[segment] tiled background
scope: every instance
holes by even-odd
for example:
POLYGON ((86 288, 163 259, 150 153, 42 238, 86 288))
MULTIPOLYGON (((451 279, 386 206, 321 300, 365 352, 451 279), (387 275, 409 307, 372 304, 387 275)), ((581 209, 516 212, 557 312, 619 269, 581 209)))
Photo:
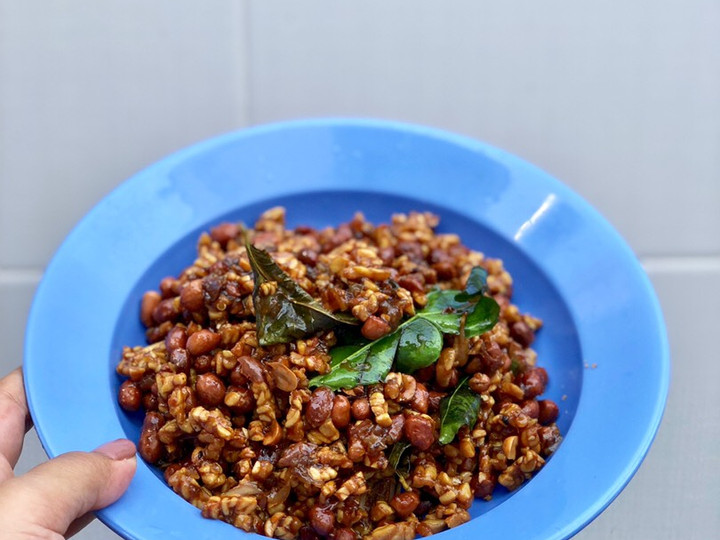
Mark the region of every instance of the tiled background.
MULTIPOLYGON (((707 539, 720 531, 720 392, 720 365, 714 340, 720 326, 720 4, 717 0, 595 1, 546 0, 433 2, 414 0, 343 2, 311 0, 306 2, 191 0, 0 1, 0 374, 20 363, 25 319, 35 287, 54 250, 79 218, 123 179, 173 150, 215 134, 272 120, 325 115, 374 116, 427 124, 473 136, 523 156, 564 181, 595 205, 626 238, 649 272, 665 312, 673 356, 672 387, 666 415, 654 447, 633 481, 607 511, 576 537, 583 539, 707 539)), ((44 457, 33 434, 18 470, 25 470, 44 457)), ((84 540, 118 538, 97 522, 77 537, 84 540)))

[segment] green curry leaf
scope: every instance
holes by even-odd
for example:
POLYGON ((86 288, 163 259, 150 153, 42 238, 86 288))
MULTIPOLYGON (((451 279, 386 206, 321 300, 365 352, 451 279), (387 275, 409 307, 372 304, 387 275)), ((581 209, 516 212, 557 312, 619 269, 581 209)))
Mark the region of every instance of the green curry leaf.
POLYGON ((441 330, 433 323, 423 318, 410 319, 401 331, 396 360, 396 370, 405 373, 411 373, 418 369, 429 366, 436 361, 442 350, 443 340, 441 330))
POLYGON ((333 359, 331 363, 331 371, 327 374, 315 377, 309 381, 309 387, 327 386, 334 390, 345 388, 352 388, 358 385, 368 385, 383 381, 390 371, 398 348, 399 337, 398 333, 391 333, 358 349, 345 356, 347 351, 343 351, 343 355, 333 359))
POLYGON ((499 307, 495 300, 485 295, 487 272, 478 266, 472 270, 465 290, 435 290, 428 293, 426 306, 414 316, 400 324, 393 332, 376 341, 365 344, 339 347, 331 351, 331 372, 309 380, 310 386, 327 386, 334 390, 382 382, 395 364, 395 369, 404 373, 410 373, 433 364, 442 352, 443 334, 459 335, 464 324, 464 334, 467 338, 479 335, 491 329, 497 322, 499 315, 499 307))
POLYGON ((487 282, 488 272, 483 268, 476 265, 471 271, 466 283, 465 289, 460 295, 459 301, 468 300, 474 297, 487 293, 487 282))
POLYGON ((427 296, 427 303, 425 308, 417 314, 431 321, 445 333, 457 335, 460 331, 460 325, 463 314, 467 314, 465 326, 465 335, 469 338, 479 335, 491 329, 496 323, 499 317, 499 306, 493 298, 485 295, 486 289, 487 271, 480 267, 474 267, 469 275, 465 291, 443 290, 433 290, 427 296))
POLYGON ((472 427, 477 419, 477 415, 481 405, 481 397, 470 389, 467 384, 468 378, 464 378, 457 386, 455 390, 450 396, 446 396, 440 403, 440 435, 439 440, 440 444, 444 445, 452 442, 455 437, 462 426, 472 427))
POLYGON ((264 346, 287 342, 304 337, 317 331, 331 328, 339 324, 358 324, 358 320, 347 314, 330 312, 301 287, 276 264, 269 253, 252 245, 246 236, 245 244, 254 278, 253 298, 259 343, 264 346), (276 290, 269 294, 263 294, 262 285, 271 282, 276 283, 276 290))
POLYGON ((349 356, 356 352, 360 346, 356 345, 343 345, 331 348, 329 352, 331 358, 330 367, 334 367, 339 364, 343 361, 349 356))
POLYGON ((473 337, 484 333, 492 329, 499 319, 500 308, 496 301, 491 297, 487 296, 482 296, 477 302, 472 310, 467 316, 465 324, 465 334, 467 338, 473 337))
POLYGON ((460 293, 456 290, 434 290, 427 294, 427 304, 416 316, 422 317, 430 321, 444 333, 449 334, 458 334, 460 329, 460 322, 463 313, 468 310, 472 305, 468 302, 459 302, 454 299, 460 293))

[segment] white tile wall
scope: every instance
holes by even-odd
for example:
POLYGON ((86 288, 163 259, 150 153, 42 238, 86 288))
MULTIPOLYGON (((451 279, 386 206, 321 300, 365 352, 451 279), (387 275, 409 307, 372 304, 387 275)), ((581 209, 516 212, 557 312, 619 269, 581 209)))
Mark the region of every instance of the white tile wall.
POLYGON ((29 313, 32 297, 40 277, 40 272, 20 271, 0 271, 0 331, 1 341, 4 345, 2 354, 0 358, 0 374, 4 375, 6 371, 18 366, 22 363, 23 355, 23 337, 25 322, 29 313))
POLYGON ((457 1, 440 6, 434 1, 307 2, 291 3, 268 0, 251 3, 252 120, 256 122, 303 115, 370 115, 421 122, 465 133, 498 145, 523 156, 561 178, 589 199, 611 220, 641 254, 720 253, 720 214, 715 210, 720 202, 720 99, 720 4, 712 1, 667 2, 573 2, 564 0, 501 2, 457 1), (675 219, 682 212, 681 226, 675 219))
POLYGON ((90 1, 72 0, 67 2, 3 1, 0 22, 0 115, 3 127, 0 138, 0 266, 42 267, 74 223, 104 195, 124 179, 167 153, 200 139, 244 125, 246 113, 244 14, 241 4, 213 0, 196 7, 195 2, 90 1))
MULTIPOLYGON (((710 345, 720 321, 720 27, 720 4, 714 0, 574 2, 567 0, 499 2, 468 0, 440 3, 421 0, 346 2, 211 1, 71 0, 56 2, 0 0, 0 315, 0 375, 21 362, 24 321, 37 280, 63 237, 90 207, 126 177, 169 152, 200 139, 246 125, 293 117, 338 115, 383 117, 433 125, 481 138, 531 160, 575 188, 608 217, 647 264, 666 313, 674 361, 671 394, 664 422, 653 449, 634 480, 606 512, 577 537, 583 539, 708 538, 720 529, 720 470, 715 448, 720 437, 716 382, 720 376, 710 345)), ((19 470, 24 471, 42 459, 42 450, 31 433, 19 470)), ((77 536, 80 540, 117 538, 99 523, 77 536)))

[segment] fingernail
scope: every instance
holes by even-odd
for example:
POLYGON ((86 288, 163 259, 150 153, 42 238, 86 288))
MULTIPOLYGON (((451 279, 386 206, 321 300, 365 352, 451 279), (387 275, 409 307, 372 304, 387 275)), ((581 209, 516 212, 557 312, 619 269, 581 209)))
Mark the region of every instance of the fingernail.
POLYGON ((118 461, 128 459, 134 456, 136 452, 136 447, 132 442, 126 439, 118 439, 104 444, 94 450, 95 453, 101 454, 118 461))

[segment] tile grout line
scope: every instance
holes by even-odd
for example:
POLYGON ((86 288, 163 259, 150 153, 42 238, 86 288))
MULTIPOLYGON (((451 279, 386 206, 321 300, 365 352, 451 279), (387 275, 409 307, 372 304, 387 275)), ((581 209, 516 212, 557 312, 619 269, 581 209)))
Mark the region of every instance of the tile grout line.
MULTIPOLYGON (((640 263, 646 272, 650 273, 701 272, 720 272, 720 255, 700 256, 692 256, 679 255, 675 256, 639 256, 640 263)), ((40 281, 44 273, 44 267, 0 267, 0 285, 27 284, 36 283, 40 281)))
POLYGON ((0 267, 0 285, 18 285, 37 284, 43 276, 44 270, 40 268, 6 268, 0 267))
POLYGON ((639 258, 641 264, 647 273, 665 273, 688 272, 696 273, 709 272, 716 272, 720 271, 720 255, 700 256, 647 256, 639 258))

